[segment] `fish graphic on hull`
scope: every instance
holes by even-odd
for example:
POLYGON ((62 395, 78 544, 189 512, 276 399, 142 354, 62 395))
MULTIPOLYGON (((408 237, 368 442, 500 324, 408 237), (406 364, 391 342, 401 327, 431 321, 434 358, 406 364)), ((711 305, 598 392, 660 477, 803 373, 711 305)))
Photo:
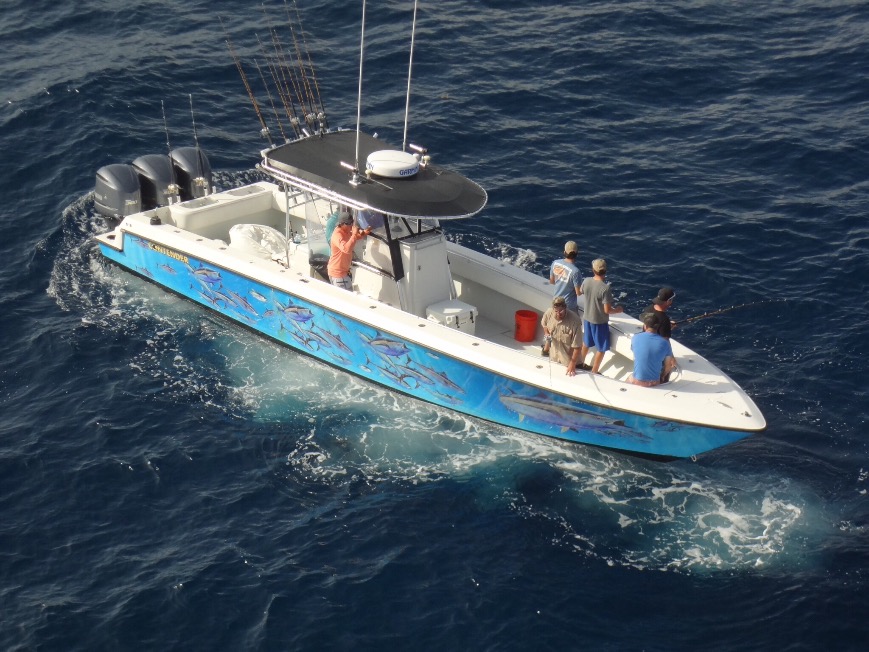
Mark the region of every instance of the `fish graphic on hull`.
POLYGON ((361 336, 370 347, 379 355, 397 358, 404 356, 409 356, 410 350, 403 342, 386 338, 381 336, 375 337, 371 337, 361 332, 361 336))
MULTIPOLYGON (((435 369, 420 362, 414 358, 419 356, 420 351, 413 351, 403 342, 386 337, 378 333, 375 337, 361 333, 361 337, 377 358, 384 362, 384 365, 373 364, 374 368, 393 385, 409 390, 425 392, 450 404, 456 404, 462 401, 456 398, 456 394, 464 394, 465 390, 450 379, 446 372, 435 369)), ((366 355, 366 362, 371 364, 370 358, 366 355)), ((367 371, 371 367, 362 367, 367 371)))
POLYGON ((650 437, 624 425, 623 421, 606 417, 601 415, 548 399, 542 396, 530 397, 513 394, 499 395, 500 402, 510 410, 518 414, 521 421, 528 418, 560 428, 562 433, 571 430, 577 432, 591 430, 609 436, 626 437, 643 441, 651 441, 650 437))

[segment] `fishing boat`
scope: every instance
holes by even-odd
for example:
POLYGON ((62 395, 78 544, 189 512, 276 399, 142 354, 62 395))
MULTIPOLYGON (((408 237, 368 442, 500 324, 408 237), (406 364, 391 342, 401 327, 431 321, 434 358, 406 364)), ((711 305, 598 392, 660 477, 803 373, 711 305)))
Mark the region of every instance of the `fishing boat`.
MULTIPOLYGON (((478 219, 487 202, 487 191, 470 179, 437 163, 429 151, 405 142, 396 148, 357 129, 330 129, 326 120, 309 57, 292 29, 300 59, 291 66, 280 57, 277 41, 267 67, 287 112, 290 135, 260 151, 264 180, 216 192, 209 163, 199 144, 104 167, 97 173, 95 204, 101 215, 115 220, 113 228, 95 237, 103 256, 120 267, 280 343, 348 373, 446 409, 533 434, 655 458, 689 458, 764 430, 765 419, 750 397, 716 365, 676 340, 671 342, 680 367, 667 384, 646 388, 626 382, 633 368, 631 337, 642 330, 640 322, 625 313, 610 316, 611 347, 598 373, 565 374, 566 368, 541 355, 540 317, 553 301, 549 279, 453 242, 446 235, 446 226, 457 220, 478 219), (351 291, 330 284, 324 269, 330 253, 329 235, 336 219, 347 214, 372 233, 355 244, 351 291)), ((270 131, 231 44, 227 41, 267 137, 270 131)))

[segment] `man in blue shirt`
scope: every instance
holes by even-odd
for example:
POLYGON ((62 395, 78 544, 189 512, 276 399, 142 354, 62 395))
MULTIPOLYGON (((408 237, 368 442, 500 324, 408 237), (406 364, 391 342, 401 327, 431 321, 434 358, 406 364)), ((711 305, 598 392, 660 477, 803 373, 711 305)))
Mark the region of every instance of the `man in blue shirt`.
MULTIPOLYGON (((574 241, 568 241, 564 248, 564 257, 551 263, 549 283, 554 285, 553 298, 562 297, 565 301, 568 310, 578 314, 578 297, 582 280, 582 276, 574 261, 578 253, 578 244, 574 241)), ((542 355, 546 356, 549 352, 548 341, 544 341, 542 355)))
POLYGON ((658 334, 661 318, 657 311, 644 315, 643 326, 643 332, 633 336, 631 343, 631 347, 634 354, 634 373, 627 379, 631 383, 645 387, 652 387, 665 382, 669 375, 676 367, 676 362, 669 340, 658 334))
POLYGON ((582 280, 582 276, 575 262, 578 251, 578 247, 576 241, 568 241, 564 248, 564 257, 553 262, 550 271, 550 284, 555 285, 553 297, 560 296, 564 298, 568 309, 578 312, 578 300, 579 290, 582 280))

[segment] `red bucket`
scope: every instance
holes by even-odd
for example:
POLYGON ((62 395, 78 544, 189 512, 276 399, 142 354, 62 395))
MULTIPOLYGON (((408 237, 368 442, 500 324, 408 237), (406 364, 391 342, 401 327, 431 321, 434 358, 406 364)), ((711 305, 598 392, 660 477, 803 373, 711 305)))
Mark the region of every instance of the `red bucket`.
POLYGON ((538 322, 538 316, 536 312, 528 310, 518 310, 515 314, 515 340, 521 342, 529 342, 534 341, 538 322))

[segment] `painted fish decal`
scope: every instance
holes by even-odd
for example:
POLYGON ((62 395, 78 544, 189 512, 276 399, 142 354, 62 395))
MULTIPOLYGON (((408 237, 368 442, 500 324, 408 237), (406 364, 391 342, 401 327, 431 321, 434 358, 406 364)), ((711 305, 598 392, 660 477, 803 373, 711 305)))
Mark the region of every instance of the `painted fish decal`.
POLYGON ((218 271, 206 267, 201 265, 195 269, 191 267, 190 268, 196 279, 202 283, 208 285, 208 286, 220 284, 222 279, 218 271))
POLYGON ((332 333, 316 325, 312 325, 311 331, 317 330, 322 337, 329 341, 332 345, 348 354, 352 354, 351 348, 344 343, 340 336, 332 333))
POLYGON ((391 380, 393 384, 403 387, 409 390, 413 388, 405 381, 406 376, 386 367, 378 365, 374 365, 376 369, 378 369, 382 372, 384 376, 391 380))
POLYGON ((276 306, 284 316, 298 324, 306 323, 310 321, 314 318, 314 314, 310 309, 295 305, 290 300, 286 306, 285 306, 278 301, 274 301, 276 306))
POLYGON ((327 313, 328 318, 339 328, 345 332, 349 332, 347 327, 342 320, 331 314, 327 313))
POLYGON ((418 362, 414 362, 414 364, 425 372, 426 376, 440 387, 464 394, 465 394, 465 390, 449 378, 445 372, 436 370, 428 366, 418 362))
POLYGON ((362 333, 361 337, 379 354, 391 357, 397 357, 409 355, 410 351, 408 347, 403 343, 396 340, 391 340, 387 338, 381 337, 372 338, 362 333))
POLYGON ((592 430, 608 436, 617 436, 649 441, 650 437, 624 425, 623 421, 606 417, 598 414, 548 399, 542 396, 534 397, 521 396, 516 394, 499 395, 500 402, 510 410, 519 414, 521 422, 526 417, 561 428, 562 433, 568 430, 576 431, 587 430, 592 430))
POLYGON ((255 316, 258 316, 258 314, 251 304, 247 300, 246 298, 228 288, 224 286, 223 290, 224 289, 232 296, 235 301, 236 305, 240 306, 255 316))
POLYGON ((435 381, 426 374, 407 365, 399 364, 395 364, 400 373, 415 380, 419 386, 426 385, 434 385, 435 381))
POLYGON ((278 323, 278 331, 279 335, 285 337, 289 336, 298 343, 298 345, 307 349, 313 352, 316 349, 312 346, 313 338, 307 337, 307 331, 302 331, 295 329, 289 329, 284 326, 283 323, 278 323))

